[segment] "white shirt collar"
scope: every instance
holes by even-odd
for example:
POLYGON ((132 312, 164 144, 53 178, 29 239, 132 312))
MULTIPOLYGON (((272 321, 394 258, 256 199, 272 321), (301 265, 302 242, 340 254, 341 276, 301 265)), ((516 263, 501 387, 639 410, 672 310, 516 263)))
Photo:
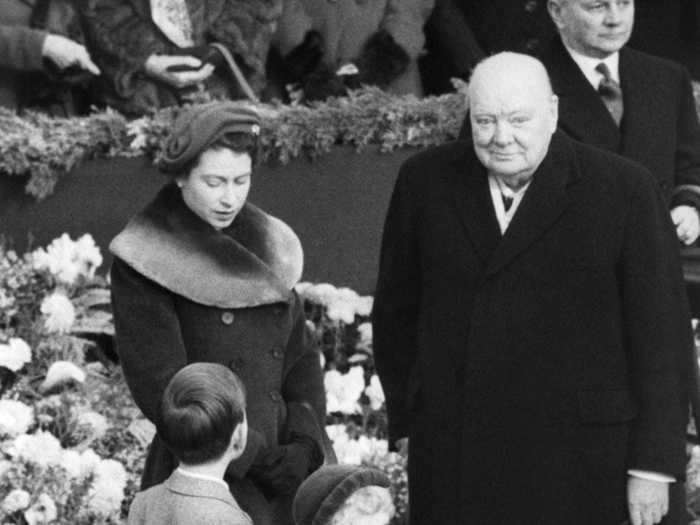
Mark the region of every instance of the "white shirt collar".
POLYGON ((212 476, 191 472, 186 470, 181 467, 177 467, 177 471, 181 474, 188 477, 203 480, 210 481, 218 483, 224 486, 228 491, 228 485, 222 479, 212 476))
POLYGON ((495 175, 489 174, 488 179, 491 196, 501 233, 504 234, 517 210, 524 195, 531 182, 531 180, 517 190, 513 190, 506 185, 495 175), (506 212, 502 196, 508 197, 513 199, 510 207, 506 212))
POLYGON ((610 71, 612 79, 619 84, 620 80, 619 73, 619 51, 614 53, 603 59, 593 58, 582 54, 564 45, 573 60, 579 67, 591 85, 597 90, 603 75, 594 69, 602 62, 605 63, 610 71))

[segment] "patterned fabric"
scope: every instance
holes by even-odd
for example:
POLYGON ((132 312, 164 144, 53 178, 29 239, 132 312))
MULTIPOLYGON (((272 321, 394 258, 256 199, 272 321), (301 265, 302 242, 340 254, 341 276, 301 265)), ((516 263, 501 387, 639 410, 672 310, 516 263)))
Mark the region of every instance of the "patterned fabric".
POLYGON ((623 113, 623 98, 622 91, 619 84, 612 78, 610 70, 603 61, 595 69, 603 75, 598 87, 598 91, 606 107, 619 127, 623 113))
POLYGON ((193 32, 192 24, 185 0, 150 0, 151 10, 152 16, 155 23, 159 28, 172 42, 181 47, 190 47, 194 45, 193 32))

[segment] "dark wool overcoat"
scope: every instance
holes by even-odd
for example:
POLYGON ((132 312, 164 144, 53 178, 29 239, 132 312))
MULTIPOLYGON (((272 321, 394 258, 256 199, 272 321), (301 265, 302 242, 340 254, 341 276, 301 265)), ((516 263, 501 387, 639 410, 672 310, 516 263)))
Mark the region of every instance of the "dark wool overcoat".
MULTIPOLYGON (((651 175, 640 166, 618 156, 580 144, 557 132, 505 235, 501 235, 490 196, 486 174, 469 143, 458 141, 416 155, 402 166, 386 218, 374 310, 374 352, 389 411, 390 440, 410 436, 409 473, 411 525, 475 524, 484 525, 618 525, 626 519, 626 484, 628 468, 667 473, 682 480, 685 466, 686 381, 680 364, 692 340, 675 236, 663 199, 651 175)), ((681 523, 676 515, 665 523, 681 523)))
POLYGON ((625 47, 620 50, 619 64, 620 86, 623 92, 624 110, 621 124, 618 128, 600 97, 557 37, 542 58, 550 76, 555 93, 559 96, 559 127, 575 139, 619 154, 638 162, 650 170, 657 179, 671 206, 688 203, 700 209, 700 129, 690 77, 687 71, 678 64, 625 47))
POLYGON ((21 72, 31 71, 36 72, 41 71, 43 67, 42 46, 47 33, 29 27, 34 2, 27 2, 20 0, 0 0, 0 105, 14 109, 18 107, 18 95, 21 82, 21 72))
MULTIPOLYGON (((235 498, 256 524, 291 524, 291 497, 273 497, 269 501, 248 475, 249 468, 268 449, 284 443, 295 433, 311 436, 322 451, 325 396, 318 352, 309 344, 301 301, 291 289, 301 274, 302 255, 299 241, 288 226, 247 203, 230 227, 218 233, 185 205, 178 188, 173 184, 166 186, 145 210, 136 216, 109 246, 115 257, 111 272, 112 297, 118 355, 135 402, 149 420, 155 421, 162 393, 171 377, 187 363, 204 361, 224 364, 236 372, 246 386, 249 439, 243 456, 230 464, 226 477, 235 498)), ((146 461, 142 489, 164 481, 178 464, 156 434, 146 461)))

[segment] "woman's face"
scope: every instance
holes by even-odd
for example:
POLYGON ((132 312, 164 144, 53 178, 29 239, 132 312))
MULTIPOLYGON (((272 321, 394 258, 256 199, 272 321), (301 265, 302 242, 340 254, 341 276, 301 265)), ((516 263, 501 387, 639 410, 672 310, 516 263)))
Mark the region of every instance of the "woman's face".
POLYGON ((187 206, 202 219, 218 230, 228 227, 233 221, 245 203, 250 187, 252 167, 252 161, 249 153, 238 153, 226 148, 219 149, 209 149, 201 154, 199 162, 191 171, 189 175, 178 178, 177 183, 181 189, 183 199, 187 206))

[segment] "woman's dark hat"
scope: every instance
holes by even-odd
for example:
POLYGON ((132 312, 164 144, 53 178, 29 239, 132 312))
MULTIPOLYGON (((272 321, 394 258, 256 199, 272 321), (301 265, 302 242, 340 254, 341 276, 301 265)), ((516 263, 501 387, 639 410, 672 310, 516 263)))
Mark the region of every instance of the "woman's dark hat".
POLYGON ((327 525, 333 516, 356 490, 369 486, 390 487, 390 481, 387 475, 376 469, 367 467, 348 465, 326 465, 317 470, 312 474, 300 485, 293 502, 293 517, 296 525, 327 525))
POLYGON ((176 120, 171 134, 166 142, 159 165, 160 170, 170 173, 180 173, 187 164, 218 140, 230 133, 245 133, 257 136, 260 132, 260 119, 256 111, 251 108, 228 101, 219 101, 193 107, 183 112, 176 120))

